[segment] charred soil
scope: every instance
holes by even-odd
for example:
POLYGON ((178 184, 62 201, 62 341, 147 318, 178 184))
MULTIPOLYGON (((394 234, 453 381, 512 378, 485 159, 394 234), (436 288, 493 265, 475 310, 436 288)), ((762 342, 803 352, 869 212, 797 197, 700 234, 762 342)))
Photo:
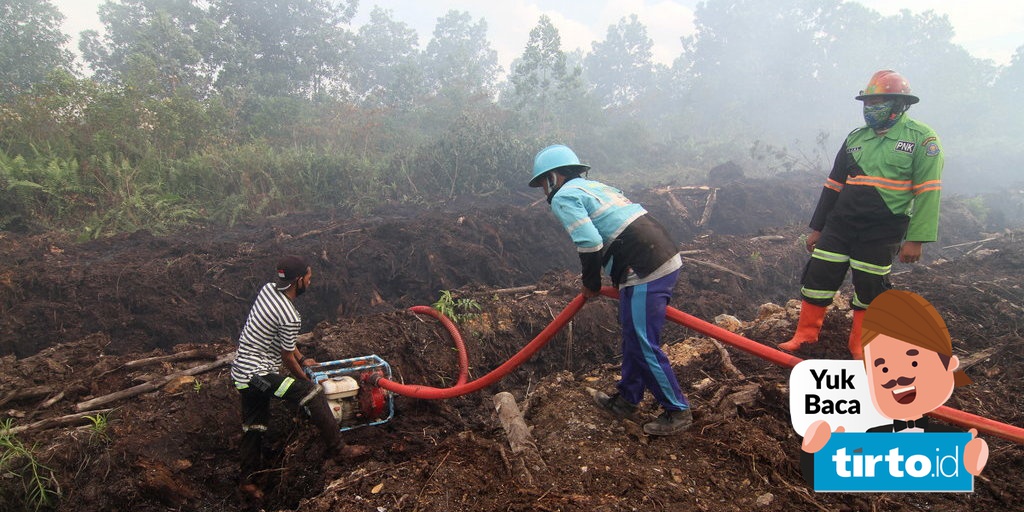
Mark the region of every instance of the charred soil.
MULTIPOLYGON (((395 417, 384 424, 345 432, 346 441, 372 447, 370 456, 341 463, 327 462, 314 429, 300 412, 276 402, 266 443, 263 502, 255 505, 238 495, 239 405, 225 366, 168 380, 162 378, 230 353, 251 299, 279 254, 299 253, 314 263, 313 287, 295 303, 306 321, 303 351, 321 361, 375 354, 390 362, 397 382, 449 387, 458 371, 451 340, 436 321, 407 312, 408 306, 433 303, 444 289, 481 307, 458 323, 468 349, 471 379, 491 372, 533 339, 579 292, 574 249, 543 202, 426 210, 353 218, 323 214, 292 215, 226 229, 196 229, 162 237, 142 232, 81 244, 50 234, 28 236, 0 232, 0 253, 8 263, 0 273, 0 346, 5 370, 0 378, 1 416, 11 419, 59 495, 54 510, 130 510, 475 511, 508 510, 614 511, 625 510, 1011 510, 1024 499, 1024 447, 983 433, 992 455, 972 494, 814 494, 802 480, 798 464, 800 440, 789 424, 787 370, 670 323, 663 334, 666 350, 695 409, 695 425, 682 435, 657 439, 644 435, 639 423, 615 419, 592 405, 589 389, 612 390, 618 375, 619 329, 613 300, 594 299, 535 356, 493 387, 449 400, 421 400, 395 395, 395 417), (495 414, 493 395, 511 392, 532 432, 532 449, 515 452, 495 414), (155 380, 161 384, 134 396, 80 411, 76 404, 155 380), (63 423, 58 419, 77 413, 94 417, 63 423)), ((773 347, 791 334, 796 316, 786 303, 797 296, 799 275, 807 257, 799 238, 818 189, 798 179, 700 189, 667 188, 632 192, 680 241, 686 264, 673 298, 673 306, 773 347)), ((976 383, 956 391, 946 405, 1014 425, 1024 425, 1024 353, 1020 333, 1024 320, 1024 235, 1012 229, 991 233, 952 197, 944 202, 942 240, 926 247, 926 259, 916 266, 895 265, 893 285, 922 294, 940 310, 954 339, 954 350, 976 383)), ((799 356, 846 359, 849 284, 827 315, 822 340, 799 356)), ((0 510, 27 509, 21 479, 0 477, 0 510)), ((650 397, 641 406, 642 420, 658 414, 650 397)))

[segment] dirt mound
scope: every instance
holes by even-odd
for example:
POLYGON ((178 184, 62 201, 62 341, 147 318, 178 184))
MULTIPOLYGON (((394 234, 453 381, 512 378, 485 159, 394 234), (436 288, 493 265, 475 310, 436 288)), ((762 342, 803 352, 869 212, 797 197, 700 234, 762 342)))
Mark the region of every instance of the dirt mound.
POLYGON ((281 254, 299 254, 312 263, 317 293, 304 301, 303 310, 306 331, 322 320, 405 307, 437 299, 439 291, 481 282, 506 287, 533 281, 554 265, 564 266, 575 258, 549 213, 538 208, 479 209, 458 215, 437 211, 421 212, 415 216, 338 219, 323 215, 294 215, 229 229, 199 229, 161 238, 142 231, 78 245, 56 236, 21 237, 6 233, 0 240, 0 250, 12 264, 0 277, 0 303, 5 314, 0 319, 0 352, 26 356, 53 344, 77 340, 93 332, 106 332, 112 339, 111 352, 144 351, 185 343, 232 339, 236 335, 259 285, 272 277, 273 266, 281 254))
MULTIPOLYGON (((450 340, 436 322, 404 311, 406 306, 433 302, 441 289, 481 305, 479 313, 460 322, 475 379, 503 363, 543 329, 578 292, 576 254, 544 204, 422 212, 407 216, 342 219, 305 214, 222 231, 197 230, 168 238, 139 233, 80 245, 52 237, 0 237, 0 251, 14 263, 2 277, 4 371, 0 376, 0 401, 26 444, 33 445, 62 494, 56 510, 244 510, 236 493, 240 420, 236 394, 224 368, 174 379, 141 394, 86 411, 95 421, 62 423, 57 419, 77 412, 76 404, 158 379, 229 353, 251 296, 280 252, 298 252, 315 261, 313 288, 296 303, 313 331, 302 350, 321 361, 376 353, 392 365, 396 381, 446 388, 458 371, 450 340)), ((808 491, 797 468, 799 440, 788 424, 788 371, 670 324, 664 332, 668 353, 696 412, 696 424, 685 436, 647 438, 636 423, 614 420, 591 405, 588 389, 610 389, 617 377, 618 331, 615 302, 600 298, 586 305, 571 324, 519 369, 486 390, 439 402, 395 396, 396 416, 386 424, 346 432, 346 440, 374 447, 371 457, 344 465, 326 464, 314 430, 296 411, 275 403, 265 456, 270 469, 263 474, 267 510, 728 510, 1013 509, 1024 497, 1022 447, 987 435, 992 455, 972 494, 818 494, 808 491), (501 390, 512 393, 532 430, 535 458, 513 452, 495 415, 491 396, 501 390)), ((799 270, 807 259, 799 240, 805 219, 791 225, 770 224, 807 208, 815 193, 783 185, 758 184, 758 190, 683 191, 650 191, 637 197, 680 239, 686 266, 672 305, 708 321, 721 314, 735 315, 742 334, 772 346, 790 334, 793 320, 756 321, 764 303, 784 304, 797 295, 799 270), (774 202, 786 194, 794 199, 775 209, 757 199, 774 202), (750 218, 742 230, 724 219, 750 218)), ((947 405, 1012 424, 1024 424, 1024 346, 1020 342, 1024 295, 1019 279, 1024 243, 1020 233, 981 234, 969 215, 951 220, 968 227, 927 248, 924 265, 896 267, 894 285, 921 293, 941 311, 974 385, 956 391, 947 405)), ((827 315, 823 340, 802 356, 844 359, 849 308, 840 299, 827 315)), ((19 481, 0 480, 0 510, 22 508, 19 481)), ((657 413, 653 403, 644 403, 643 417, 657 413)))

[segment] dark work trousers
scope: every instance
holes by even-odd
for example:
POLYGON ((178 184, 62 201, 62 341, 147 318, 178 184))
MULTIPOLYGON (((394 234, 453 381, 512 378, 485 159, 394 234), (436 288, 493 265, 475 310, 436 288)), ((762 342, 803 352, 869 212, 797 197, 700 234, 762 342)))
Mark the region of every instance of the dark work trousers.
POLYGON ((900 241, 885 240, 875 241, 862 241, 863 233, 855 230, 835 229, 825 226, 803 274, 801 294, 803 299, 812 304, 820 306, 827 306, 831 304, 835 294, 841 286, 848 269, 852 270, 851 278, 855 293, 851 305, 855 309, 866 309, 873 299, 885 291, 892 288, 889 278, 893 260, 901 245, 900 241))
POLYGON ((277 374, 266 374, 252 377, 248 385, 240 385, 236 383, 241 401, 243 434, 240 446, 241 478, 243 483, 251 480, 253 474, 262 468, 261 453, 263 433, 268 429, 270 398, 281 399, 304 407, 309 411, 312 422, 317 427, 330 455, 337 453, 343 446, 338 425, 319 386, 311 382, 277 374))
POLYGON ((666 318, 666 312, 679 272, 679 270, 649 283, 619 288, 619 314, 622 331, 622 360, 621 379, 617 386, 622 397, 635 405, 642 400, 645 389, 650 390, 657 401, 665 410, 674 411, 689 409, 689 402, 681 390, 676 376, 667 357, 660 347, 660 334, 666 318))

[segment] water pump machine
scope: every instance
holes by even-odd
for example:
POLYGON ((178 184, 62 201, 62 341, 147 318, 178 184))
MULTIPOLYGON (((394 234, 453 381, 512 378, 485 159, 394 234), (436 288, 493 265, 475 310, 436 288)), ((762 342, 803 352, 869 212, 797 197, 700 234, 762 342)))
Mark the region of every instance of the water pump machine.
POLYGON ((382 378, 391 379, 391 366, 377 355, 370 355, 361 357, 325 362, 304 369, 312 381, 321 386, 341 431, 351 430, 355 428, 382 424, 390 420, 394 414, 392 393, 373 384, 382 378))

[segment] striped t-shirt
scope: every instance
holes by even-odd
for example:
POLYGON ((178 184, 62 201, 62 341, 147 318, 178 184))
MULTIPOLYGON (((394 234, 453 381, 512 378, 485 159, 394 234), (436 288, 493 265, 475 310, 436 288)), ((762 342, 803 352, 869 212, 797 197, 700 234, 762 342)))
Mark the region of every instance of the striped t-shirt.
POLYGON ((295 341, 301 327, 301 317, 289 298, 282 292, 276 290, 274 283, 267 283, 261 290, 252 307, 240 335, 238 349, 231 368, 231 377, 236 383, 247 384, 252 376, 278 372, 283 363, 280 352, 295 350, 295 341))

